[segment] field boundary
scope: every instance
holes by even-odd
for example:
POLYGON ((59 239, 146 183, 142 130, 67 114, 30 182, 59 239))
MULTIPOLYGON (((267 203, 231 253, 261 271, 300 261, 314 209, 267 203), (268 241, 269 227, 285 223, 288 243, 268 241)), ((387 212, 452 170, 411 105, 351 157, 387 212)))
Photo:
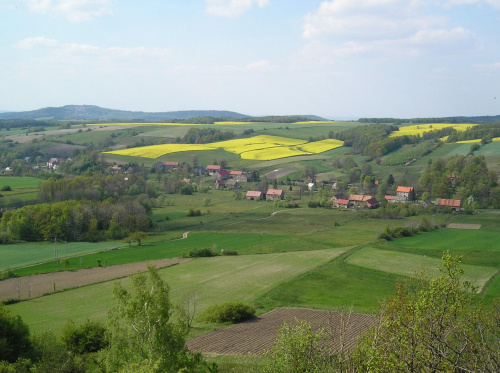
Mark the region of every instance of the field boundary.
POLYGON ((456 229, 464 229, 477 230, 481 228, 481 224, 465 224, 451 223, 447 225, 447 228, 456 229))

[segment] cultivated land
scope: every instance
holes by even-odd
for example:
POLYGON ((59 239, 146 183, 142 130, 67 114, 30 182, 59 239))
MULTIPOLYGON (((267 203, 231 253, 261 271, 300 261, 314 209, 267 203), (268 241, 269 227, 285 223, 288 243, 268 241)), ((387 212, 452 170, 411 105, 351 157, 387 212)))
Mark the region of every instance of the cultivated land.
MULTIPOLYGON (((100 150, 122 149, 102 156, 125 166, 140 164, 148 168, 158 161, 175 161, 191 163, 195 158, 201 166, 224 160, 232 170, 255 170, 277 182, 279 188, 296 199, 299 207, 294 209, 275 206, 272 202, 249 201, 236 198, 234 190, 210 190, 206 193, 196 192, 192 195, 165 194, 165 200, 153 209, 151 217, 154 226, 141 246, 124 242, 68 243, 58 240, 57 247, 59 260, 54 260, 56 242, 0 245, 0 270, 11 269, 16 275, 25 276, 45 273, 44 290, 37 294, 33 291, 29 300, 7 306, 13 312, 20 315, 34 332, 50 329, 59 331, 69 318, 80 323, 87 318, 106 319, 107 310, 115 303, 111 297, 114 279, 124 277, 139 262, 180 258, 195 249, 212 248, 217 254, 226 249, 238 251, 238 255, 196 259, 160 270, 161 277, 170 285, 173 303, 180 304, 186 295, 197 293, 199 312, 214 304, 230 301, 241 301, 253 305, 262 319, 277 315, 264 329, 270 331, 293 313, 266 313, 278 307, 292 307, 336 311, 344 307, 362 314, 375 314, 381 300, 392 295, 398 282, 404 281, 422 269, 430 276, 436 275, 442 253, 448 249, 452 255, 462 255, 465 278, 476 285, 485 303, 498 298, 500 292, 500 212, 496 210, 475 210, 473 215, 432 213, 394 219, 372 218, 362 212, 307 207, 307 202, 317 198, 320 192, 299 191, 299 185, 286 185, 287 179, 302 180, 305 169, 315 167, 318 180, 348 180, 349 172, 332 164, 349 156, 361 167, 367 163, 378 180, 385 181, 390 173, 397 180, 415 186, 429 160, 469 154, 471 144, 441 144, 409 165, 400 164, 392 165, 402 153, 413 154, 413 144, 385 156, 378 162, 358 154, 352 154, 349 147, 335 147, 334 140, 319 139, 365 124, 348 122, 267 123, 224 122, 213 125, 196 125, 197 128, 215 128, 241 135, 248 129, 254 130, 251 136, 210 145, 165 144, 185 135, 192 125, 170 123, 162 125, 145 123, 81 126, 68 130, 53 129, 35 134, 15 133, 20 138, 45 138, 47 148, 66 151, 71 147, 86 147, 107 140, 100 150), (458 229, 444 228, 386 242, 378 238, 385 228, 418 224, 422 216, 437 224, 458 224, 458 229), (94 285, 84 279, 83 273, 108 275, 94 285), (189 209, 200 209, 200 216, 187 217, 189 209), (476 224, 480 229, 464 229, 460 224, 476 224), (58 278, 63 278, 66 285, 60 287, 58 278)), ((4 208, 17 198, 34 199, 40 179, 1 176, 0 187, 10 185, 13 192, 1 192, 0 202, 4 208)), ((499 141, 483 145, 475 154, 483 154, 491 171, 500 172, 499 141)), ((213 349, 213 353, 250 354, 263 347, 252 343, 261 329, 251 328, 243 334, 249 345, 240 351, 213 349)), ((195 317, 193 336, 200 336, 198 341, 211 340, 216 347, 214 335, 202 335, 223 325, 208 324, 195 317)), ((16 284, 29 283, 27 276, 0 282, 10 292, 4 298, 18 298, 16 284)), ((428 131, 430 125, 401 126, 399 134, 428 131)), ((150 182, 161 183, 154 172, 146 175, 150 182)), ((212 187, 212 180, 202 176, 198 182, 212 187)), ((293 311, 304 317, 310 317, 316 311, 293 311)), ((210 343, 201 342, 201 351, 209 351, 210 343)), ((25 285, 20 298, 27 298, 25 285)))

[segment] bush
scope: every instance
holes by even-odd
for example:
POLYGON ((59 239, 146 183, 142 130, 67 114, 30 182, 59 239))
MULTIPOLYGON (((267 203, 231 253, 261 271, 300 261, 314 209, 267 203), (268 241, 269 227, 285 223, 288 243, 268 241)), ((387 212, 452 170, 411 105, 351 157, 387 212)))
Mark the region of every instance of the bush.
POLYGON ((237 251, 228 249, 222 249, 221 251, 221 255, 227 256, 238 255, 237 251))
POLYGON ((11 187, 7 185, 5 187, 4 185, 1 189, 1 191, 12 191, 11 187))
POLYGON ((188 217, 199 216, 201 215, 201 211, 198 209, 196 210, 190 209, 187 214, 188 217))
POLYGON ((72 320, 69 320, 63 328, 61 335, 61 339, 67 350, 78 354, 82 354, 96 352, 108 346, 108 343, 106 339, 106 327, 100 322, 87 319, 82 325, 76 326, 72 320))
POLYGON ((205 321, 212 322, 226 322, 235 323, 245 321, 251 319, 255 317, 255 309, 248 305, 242 303, 232 302, 214 305, 206 309, 202 316, 205 321))
POLYGON ((208 248, 202 248, 200 249, 190 250, 188 255, 190 256, 188 257, 211 257, 216 256, 216 255, 212 249, 208 248))

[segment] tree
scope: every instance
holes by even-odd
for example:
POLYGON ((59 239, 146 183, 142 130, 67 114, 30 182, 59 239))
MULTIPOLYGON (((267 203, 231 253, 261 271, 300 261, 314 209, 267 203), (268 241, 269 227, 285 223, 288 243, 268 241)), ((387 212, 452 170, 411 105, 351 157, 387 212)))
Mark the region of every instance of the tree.
POLYGON ((387 179, 386 183, 390 188, 393 184, 394 186, 395 180, 392 174, 390 174, 387 179))
POLYGON ((323 330, 313 331, 311 325, 304 321, 296 320, 295 324, 285 322, 279 331, 272 350, 268 352, 269 360, 269 364, 264 368, 264 372, 275 373, 325 372, 330 371, 329 360, 329 353, 325 343, 326 335, 323 330))
POLYGON ((20 316, 14 316, 0 304, 0 361, 4 360, 13 363, 20 357, 26 357, 31 351, 31 344, 29 336, 30 335, 28 326, 23 321, 20 316))
POLYGON ((470 283, 461 281, 460 257, 453 257, 447 251, 443 256, 442 276, 429 280, 422 276, 413 281, 399 285, 394 296, 386 301, 381 310, 381 322, 354 351, 354 357, 361 371, 451 372, 500 372, 500 338, 499 311, 494 316, 480 304, 476 296, 476 290, 470 283))
POLYGON ((118 302, 117 307, 109 311, 110 346, 106 354, 106 363, 108 371, 117 371, 131 364, 137 364, 150 367, 153 372, 177 372, 183 368, 190 368, 202 362, 199 355, 191 354, 185 346, 185 338, 188 332, 188 328, 185 322, 172 320, 174 308, 170 300, 169 287, 160 277, 155 267, 149 265, 146 273, 137 273, 131 277, 131 291, 125 289, 120 283, 116 283, 113 293, 118 302))
POLYGON ((142 241, 143 241, 149 238, 148 237, 146 233, 141 231, 137 231, 129 235, 129 236, 126 240, 129 244, 130 247, 132 242, 136 241, 139 246, 142 245, 142 241))

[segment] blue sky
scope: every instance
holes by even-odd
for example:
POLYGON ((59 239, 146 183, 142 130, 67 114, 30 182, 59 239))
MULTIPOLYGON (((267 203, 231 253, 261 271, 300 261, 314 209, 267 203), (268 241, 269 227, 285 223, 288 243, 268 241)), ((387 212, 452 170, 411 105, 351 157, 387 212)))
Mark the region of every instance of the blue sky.
POLYGON ((205 109, 231 110, 250 115, 314 114, 329 117, 420 117, 466 115, 500 115, 500 0, 119 0, 0 0, 0 109, 17 111, 72 104, 90 104, 115 109, 149 111, 200 110, 205 109))

